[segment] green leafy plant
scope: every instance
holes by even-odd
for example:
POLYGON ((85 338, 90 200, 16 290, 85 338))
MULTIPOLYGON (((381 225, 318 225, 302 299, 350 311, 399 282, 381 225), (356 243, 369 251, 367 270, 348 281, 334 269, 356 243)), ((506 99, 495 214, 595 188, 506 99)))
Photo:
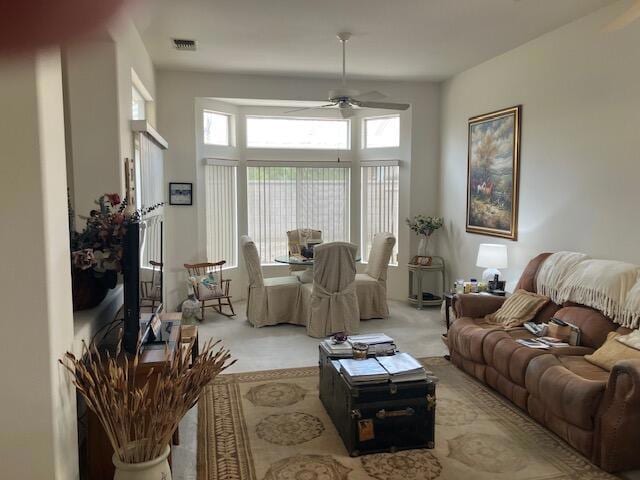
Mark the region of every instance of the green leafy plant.
POLYGON ((406 222, 410 229, 419 235, 431 236, 434 232, 442 227, 444 223, 444 219, 442 217, 434 216, 427 216, 420 214, 408 219, 407 217, 406 222))

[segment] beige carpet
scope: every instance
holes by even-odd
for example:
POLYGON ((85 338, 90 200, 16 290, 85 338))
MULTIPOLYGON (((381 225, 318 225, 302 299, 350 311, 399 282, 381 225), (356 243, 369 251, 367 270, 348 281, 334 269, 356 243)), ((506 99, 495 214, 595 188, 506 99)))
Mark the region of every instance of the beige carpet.
POLYGON ((422 361, 440 380, 437 390, 436 427, 436 449, 409 450, 396 453, 367 455, 355 458, 349 457, 331 421, 318 398, 318 368, 302 368, 224 375, 207 388, 199 403, 198 420, 198 480, 365 480, 502 479, 507 480, 536 479, 610 479, 617 478, 601 471, 564 443, 511 405, 441 358, 429 358, 422 361))

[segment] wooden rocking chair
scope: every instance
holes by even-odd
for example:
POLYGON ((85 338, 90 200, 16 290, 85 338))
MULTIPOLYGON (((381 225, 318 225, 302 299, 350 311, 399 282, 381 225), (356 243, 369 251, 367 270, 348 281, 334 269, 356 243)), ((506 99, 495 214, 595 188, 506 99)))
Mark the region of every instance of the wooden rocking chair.
POLYGON ((140 308, 150 307, 152 312, 155 311, 156 305, 162 303, 162 285, 163 263, 150 260, 149 263, 152 267, 151 280, 144 280, 140 281, 140 308))
POLYGON ((222 273, 222 267, 227 261, 223 260, 215 263, 209 263, 209 262, 193 264, 184 264, 184 267, 187 269, 189 277, 193 277, 197 278, 209 274, 213 274, 218 280, 219 291, 214 293, 206 298, 201 298, 198 285, 194 285, 194 296, 201 304, 202 319, 204 320, 205 308, 210 307, 220 314, 229 317, 235 316, 235 314, 229 293, 230 283, 231 279, 224 279, 222 273), (228 306, 232 314, 223 312, 223 306, 228 306))

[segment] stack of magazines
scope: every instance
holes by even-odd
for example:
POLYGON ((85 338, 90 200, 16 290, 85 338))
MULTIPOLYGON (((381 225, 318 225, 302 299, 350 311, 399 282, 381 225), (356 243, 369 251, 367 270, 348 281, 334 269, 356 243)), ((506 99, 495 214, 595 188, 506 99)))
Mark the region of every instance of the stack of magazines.
POLYGON ((385 334, 380 333, 378 334, 373 334, 355 335, 347 337, 347 341, 340 343, 336 343, 331 339, 326 339, 321 342, 321 346, 333 357, 342 358, 348 358, 352 357, 352 343, 364 343, 369 345, 369 352, 370 356, 389 355, 395 353, 396 347, 393 339, 385 334))
POLYGON ((407 353, 400 353, 395 355, 385 356, 377 358, 370 358, 363 360, 345 359, 339 360, 341 372, 349 383, 356 385, 387 382, 388 381, 395 383, 427 380, 427 373, 420 363, 413 357, 407 353))
POLYGON ((427 378, 427 374, 423 366, 413 357, 407 353, 399 353, 395 355, 377 358, 379 362, 390 375, 390 381, 395 383, 424 380, 427 378))
POLYGON ((372 357, 363 360, 345 359, 340 360, 341 372, 349 383, 355 385, 387 382, 389 379, 389 374, 382 366, 377 359, 372 357))

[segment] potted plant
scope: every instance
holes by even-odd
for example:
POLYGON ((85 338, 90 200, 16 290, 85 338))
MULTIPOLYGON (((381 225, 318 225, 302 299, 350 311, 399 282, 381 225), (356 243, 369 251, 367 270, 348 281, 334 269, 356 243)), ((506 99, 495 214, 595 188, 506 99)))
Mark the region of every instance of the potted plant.
POLYGON ((434 216, 427 216, 419 214, 410 219, 407 217, 406 222, 410 229, 420 236, 420 240, 418 248, 418 257, 425 257, 429 256, 429 244, 431 236, 434 232, 442 227, 444 221, 442 217, 434 216))
POLYGON ((93 308, 103 300, 110 288, 114 288, 117 283, 118 273, 122 271, 122 260, 124 248, 124 237, 128 226, 139 223, 142 217, 163 204, 158 204, 142 210, 127 209, 127 201, 122 201, 118 193, 107 193, 98 198, 95 202, 98 208, 91 211, 88 217, 81 217, 87 222, 81 232, 75 230, 75 216, 73 210, 69 208, 70 243, 72 267, 72 287, 74 311, 93 308))
POLYGON ((114 480, 171 480, 171 474, 167 460, 170 450, 169 444, 172 436, 182 418, 196 403, 203 389, 221 372, 236 362, 231 360, 229 351, 210 340, 206 344, 199 355, 190 363, 193 341, 184 350, 179 347, 166 352, 165 367, 157 368, 146 379, 142 385, 136 384, 136 373, 139 361, 139 350, 132 359, 121 350, 121 340, 114 356, 100 354, 94 342, 88 347, 83 342, 82 355, 78 357, 68 351, 60 362, 70 372, 78 392, 84 399, 88 408, 94 412, 102 425, 114 450, 113 461, 116 468, 114 480))

